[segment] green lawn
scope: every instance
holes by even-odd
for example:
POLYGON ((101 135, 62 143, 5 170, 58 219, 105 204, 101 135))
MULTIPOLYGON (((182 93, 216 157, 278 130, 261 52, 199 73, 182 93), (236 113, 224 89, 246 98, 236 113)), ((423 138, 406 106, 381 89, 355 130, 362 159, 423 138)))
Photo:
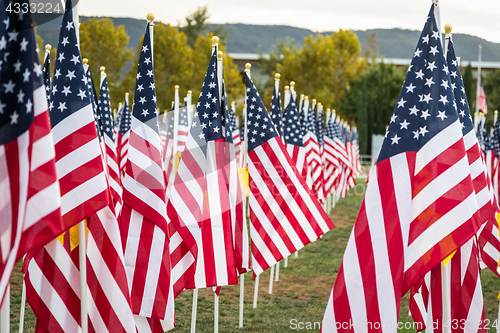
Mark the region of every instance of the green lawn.
MULTIPOLYGON (((281 264, 280 281, 274 283, 273 294, 268 294, 269 282, 269 270, 263 273, 260 278, 258 308, 252 309, 254 285, 251 273, 245 274, 244 326, 242 332, 288 332, 297 331, 299 327, 293 325, 301 322, 312 327, 316 324, 316 329, 302 331, 316 332, 323 316, 327 301, 342 259, 344 249, 362 201, 364 179, 358 181, 357 196, 352 189, 347 199, 340 199, 330 216, 336 227, 319 240, 301 250, 297 259, 292 255, 289 259, 289 266, 285 269, 281 264)), ((220 295, 219 312, 219 332, 231 332, 237 330, 239 311, 239 286, 222 287, 220 295)), ((492 321, 496 318, 498 311, 498 302, 496 298, 500 289, 500 280, 486 268, 482 273, 486 317, 492 321)), ((214 312, 213 292, 209 289, 199 290, 197 332, 213 332, 214 312)), ((176 300, 176 328, 173 332, 190 332, 192 298, 192 291, 184 291, 176 300)), ((21 288, 21 281, 20 265, 18 264, 12 280, 11 309, 11 332, 16 332, 18 328, 21 288)), ((26 311, 25 328, 24 332, 34 332, 35 322, 34 316, 28 306, 26 311)), ((411 321, 408 308, 408 294, 403 299, 400 314, 400 322, 411 321)))

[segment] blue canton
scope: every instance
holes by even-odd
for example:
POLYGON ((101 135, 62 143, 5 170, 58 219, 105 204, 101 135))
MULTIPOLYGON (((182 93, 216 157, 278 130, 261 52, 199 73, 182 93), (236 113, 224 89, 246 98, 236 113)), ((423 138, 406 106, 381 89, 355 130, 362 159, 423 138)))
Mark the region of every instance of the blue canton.
POLYGON ((317 136, 320 146, 324 146, 324 139, 323 135, 324 129, 324 122, 322 109, 318 108, 317 115, 317 136))
POLYGON ((229 114, 229 110, 227 102, 227 98, 225 88, 225 84, 223 79, 222 81, 222 85, 221 104, 221 108, 224 112, 224 113, 221 117, 222 127, 224 130, 225 142, 232 143, 233 143, 232 132, 232 126, 229 114))
POLYGON ((151 52, 151 45, 149 28, 150 24, 148 21, 142 47, 140 54, 136 79, 136 84, 133 108, 133 116, 143 123, 147 125, 157 133, 159 133, 158 116, 156 101, 155 84, 153 68, 153 56, 151 52))
POLYGON ((457 106, 454 100, 454 96, 450 82, 449 69, 445 60, 441 43, 441 39, 434 15, 434 6, 432 4, 428 18, 421 35, 410 65, 384 140, 378 159, 378 163, 399 153, 411 151, 417 151, 438 133, 458 119, 457 106))
MULTIPOLYGON (((33 109, 33 90, 43 86, 42 69, 39 59, 39 53, 31 23, 30 13, 23 14, 21 10, 19 14, 12 13, 2 10, 0 14, 0 135, 0 146, 13 141, 28 129, 34 120, 33 109)), ((24 3, 30 4, 26 1, 20 1, 24 3)), ((2 7, 8 5, 4 3, 2 7)))
POLYGON ((51 102, 51 87, 50 58, 50 53, 47 53, 46 57, 45 58, 42 70, 43 74, 43 78, 46 90, 47 100, 49 106, 51 102))
POLYGON ((86 77, 88 89, 89 94, 92 106, 96 128, 99 140, 100 141, 101 141, 103 129, 102 127, 101 118, 97 104, 96 92, 90 70, 90 69, 87 65, 86 72, 86 77))
POLYGON ((120 126, 119 133, 123 135, 130 131, 131 127, 131 115, 129 107, 127 102, 126 101, 122 110, 122 115, 120 119, 120 126))
POLYGON ((99 103, 98 101, 99 112, 101 119, 101 125, 105 134, 113 141, 113 120, 112 122, 110 103, 108 86, 107 82, 107 78, 105 77, 102 82, 100 90, 99 103))
POLYGON ((285 109, 283 113, 283 134, 284 142, 290 144, 297 146, 304 146, 303 139, 296 102, 292 94, 290 94, 290 99, 289 103, 285 109))
POLYGON ((278 134, 273 125, 265 107, 257 91, 249 77, 245 74, 246 88, 247 121, 248 137, 248 152, 268 141, 272 138, 278 136, 278 134))
POLYGON ((281 137, 282 125, 281 103, 280 90, 276 91, 276 85, 274 85, 274 88, 272 97, 270 114, 271 120, 274 126, 278 133, 281 137))

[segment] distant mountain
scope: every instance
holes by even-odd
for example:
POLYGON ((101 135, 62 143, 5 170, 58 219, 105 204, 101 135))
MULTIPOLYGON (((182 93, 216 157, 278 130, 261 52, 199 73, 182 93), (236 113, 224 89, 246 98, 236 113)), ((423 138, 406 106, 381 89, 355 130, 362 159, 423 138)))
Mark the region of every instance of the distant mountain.
MULTIPOLYGON (((299 47, 303 45, 304 38, 318 34, 310 30, 288 26, 277 25, 224 24, 229 34, 227 51, 231 53, 257 53, 258 47, 262 53, 268 52, 277 39, 283 39, 287 37, 294 39, 299 47)), ((367 45, 366 38, 375 32, 376 36, 379 56, 387 58, 411 58, 420 34, 419 30, 388 29, 355 30, 363 48, 367 45)), ((477 60, 478 45, 482 44, 482 61, 500 61, 500 44, 487 41, 479 37, 463 34, 454 34, 453 36, 456 54, 464 60, 472 61, 477 60)), ((123 25, 130 38, 128 47, 136 48, 140 38, 145 33, 146 20, 141 20, 129 18, 111 18, 116 26, 123 25)), ((39 25, 36 32, 41 36, 45 43, 49 43, 56 47, 61 22, 61 18, 39 25)), ((81 16, 81 21, 84 22, 92 17, 81 16)), ((211 24, 212 29, 219 25, 211 24)), ((331 32, 325 32, 321 34, 331 34, 331 32)))

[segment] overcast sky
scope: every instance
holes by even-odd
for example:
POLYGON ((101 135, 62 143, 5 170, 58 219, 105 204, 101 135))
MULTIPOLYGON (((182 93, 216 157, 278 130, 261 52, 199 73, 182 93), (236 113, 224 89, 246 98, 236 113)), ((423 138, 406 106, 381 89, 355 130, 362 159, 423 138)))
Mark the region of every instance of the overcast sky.
MULTIPOLYGON (((398 28, 421 30, 432 1, 428 0, 291 0, 284 1, 264 0, 244 1, 238 0, 79 0, 79 15, 125 17, 144 19, 148 12, 154 12, 156 20, 175 25, 184 22, 184 18, 200 6, 207 6, 210 16, 209 23, 238 23, 287 25, 305 28, 315 31, 327 31, 343 29, 398 28)), ((440 0, 441 26, 447 23, 452 24, 454 33, 465 33, 481 37, 494 42, 500 42, 500 0, 440 0)))

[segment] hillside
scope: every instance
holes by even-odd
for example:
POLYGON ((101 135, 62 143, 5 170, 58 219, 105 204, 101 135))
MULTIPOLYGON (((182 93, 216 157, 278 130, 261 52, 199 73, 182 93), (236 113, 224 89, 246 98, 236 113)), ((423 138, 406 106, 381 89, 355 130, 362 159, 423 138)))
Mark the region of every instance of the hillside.
MULTIPOLYGON (((282 39, 289 37, 295 40, 298 46, 302 45, 305 37, 316 34, 317 33, 310 30, 289 26, 275 25, 224 24, 224 26, 230 34, 226 51, 236 53, 256 53, 260 45, 260 52, 268 52, 277 39, 282 39)), ((366 46, 366 37, 375 32, 378 43, 379 56, 389 58, 407 58, 411 57, 420 34, 419 31, 394 28, 395 29, 385 29, 355 30, 362 46, 366 46)), ((482 57, 483 61, 500 61, 500 44, 486 41, 480 37, 463 34, 453 34, 456 53, 464 60, 477 60, 477 52, 479 43, 483 46, 482 57)), ((145 20, 140 20, 129 18, 111 18, 115 25, 124 25, 127 33, 130 37, 129 47, 135 48, 145 29, 145 20)), ((59 32, 60 18, 37 26, 37 33, 43 38, 44 42, 56 46, 59 32)), ((87 21, 90 17, 81 16, 81 22, 87 21)), ((331 32, 324 32, 324 34, 331 34, 331 32)), ((212 23, 212 27, 218 26, 212 23)))

